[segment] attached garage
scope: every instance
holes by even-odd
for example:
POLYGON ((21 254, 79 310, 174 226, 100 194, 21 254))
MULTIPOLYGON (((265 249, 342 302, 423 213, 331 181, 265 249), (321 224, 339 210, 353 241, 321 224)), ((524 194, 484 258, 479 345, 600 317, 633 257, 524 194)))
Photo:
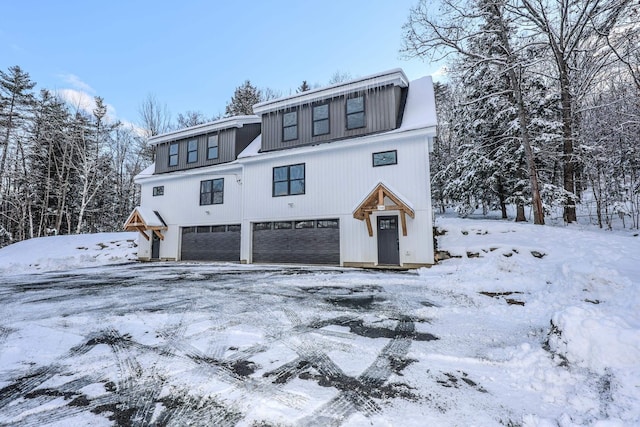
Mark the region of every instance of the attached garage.
POLYGON ((324 219, 322 220, 282 221, 272 222, 260 222, 252 224, 253 250, 253 263, 288 263, 311 264, 329 264, 336 265, 340 263, 340 232, 338 219, 324 219))
POLYGON ((227 261, 236 262, 240 261, 241 225, 213 225, 207 226, 186 227, 182 228, 181 260, 186 260, 209 261, 227 261))

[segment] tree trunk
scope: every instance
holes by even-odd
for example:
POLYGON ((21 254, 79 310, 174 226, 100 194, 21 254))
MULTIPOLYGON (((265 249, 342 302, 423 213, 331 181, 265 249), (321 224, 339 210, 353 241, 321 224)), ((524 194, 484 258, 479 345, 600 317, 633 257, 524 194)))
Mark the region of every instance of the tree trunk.
POLYGON ((517 212, 515 221, 518 222, 526 222, 527 220, 526 221, 525 211, 523 203, 519 202, 517 204, 517 212))
MULTIPOLYGON (((573 148, 573 135, 572 98, 570 92, 570 86, 567 67, 566 63, 559 61, 558 66, 560 73, 561 96, 562 116, 563 138, 563 152, 562 157, 564 166, 563 171, 563 182, 564 190, 575 195, 575 164, 573 148)), ((565 202, 564 213, 564 219, 568 224, 576 221, 576 213, 575 200, 569 199, 565 202)))

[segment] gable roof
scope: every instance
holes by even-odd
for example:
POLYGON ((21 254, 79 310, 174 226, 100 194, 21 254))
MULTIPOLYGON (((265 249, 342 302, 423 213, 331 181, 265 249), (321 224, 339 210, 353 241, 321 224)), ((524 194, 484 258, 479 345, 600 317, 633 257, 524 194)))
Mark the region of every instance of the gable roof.
POLYGON ((254 115, 246 115, 244 116, 236 116, 225 118, 211 122, 167 133, 151 137, 149 140, 149 145, 157 145, 164 142, 173 141, 223 129, 234 128, 240 128, 247 124, 252 124, 261 123, 261 119, 254 115))
POLYGON ((408 87, 409 81, 402 69, 393 69, 388 71, 348 81, 317 89, 301 92, 291 96, 263 102, 254 105, 253 110, 255 114, 260 115, 264 113, 298 105, 309 104, 318 101, 354 92, 365 89, 378 87, 392 84, 401 87, 408 87))

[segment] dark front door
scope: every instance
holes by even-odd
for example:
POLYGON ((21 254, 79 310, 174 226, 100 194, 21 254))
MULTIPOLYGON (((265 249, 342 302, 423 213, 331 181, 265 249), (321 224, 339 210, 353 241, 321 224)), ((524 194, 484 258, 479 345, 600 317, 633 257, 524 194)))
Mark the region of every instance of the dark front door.
POLYGON ((399 253, 398 216, 382 216, 377 218, 377 223, 378 257, 378 264, 387 265, 399 265, 399 253))
POLYGON ((160 240, 156 233, 152 231, 152 249, 151 258, 154 259, 159 259, 160 244, 160 240))

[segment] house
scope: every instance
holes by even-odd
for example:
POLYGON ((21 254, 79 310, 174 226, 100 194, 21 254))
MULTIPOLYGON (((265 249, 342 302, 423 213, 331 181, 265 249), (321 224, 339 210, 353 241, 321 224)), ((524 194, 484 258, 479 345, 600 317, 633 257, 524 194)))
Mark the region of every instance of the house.
POLYGON ((296 263, 370 267, 382 265, 413 267, 434 264, 429 154, 436 131, 435 102, 431 77, 425 77, 410 82, 402 70, 396 69, 363 78, 256 104, 253 116, 232 117, 150 138, 156 150, 155 163, 137 176, 136 181, 141 187, 141 204, 128 219, 124 228, 141 232, 139 259, 230 261, 245 263, 296 263))

